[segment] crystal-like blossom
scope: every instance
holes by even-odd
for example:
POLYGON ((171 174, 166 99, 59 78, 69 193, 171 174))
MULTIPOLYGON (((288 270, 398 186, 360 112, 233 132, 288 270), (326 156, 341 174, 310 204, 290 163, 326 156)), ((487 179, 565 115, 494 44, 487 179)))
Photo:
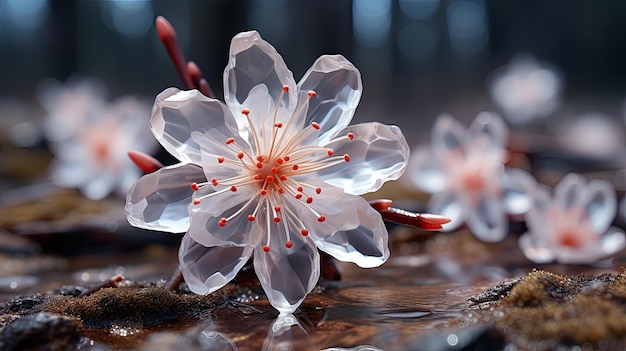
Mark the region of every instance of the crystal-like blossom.
POLYGON ((454 230, 465 222, 476 237, 483 241, 490 242, 502 240, 508 232, 507 214, 516 215, 522 214, 529 210, 531 203, 531 191, 536 185, 534 178, 527 172, 520 169, 505 169, 503 164, 506 160, 507 152, 505 145, 508 135, 508 131, 502 119, 495 114, 484 112, 479 114, 467 130, 461 123, 448 115, 442 115, 436 120, 431 136, 431 147, 422 147, 413 153, 407 174, 411 183, 422 190, 432 194, 428 204, 428 212, 442 215, 453 220, 448 224, 444 224, 444 230, 454 230))
POLYGON ((44 126, 51 150, 55 157, 50 167, 51 179, 59 186, 71 188, 79 188, 86 197, 93 199, 101 199, 115 191, 121 195, 125 195, 130 187, 141 175, 139 171, 127 157, 128 149, 151 153, 157 145, 145 127, 145 122, 150 110, 146 102, 133 97, 123 97, 111 103, 107 103, 102 96, 102 87, 92 81, 73 81, 66 87, 58 85, 49 88, 42 96, 42 103, 48 112, 44 126))
POLYGON ((130 223, 138 227, 177 233, 186 231, 179 252, 180 267, 190 290, 200 294, 212 293, 230 281, 253 254, 255 270, 271 304, 282 313, 293 312, 317 283, 320 273, 319 248, 340 260, 353 262, 362 267, 374 267, 384 263, 389 254, 386 229, 379 213, 358 195, 379 189, 385 181, 399 178, 408 160, 409 148, 399 128, 378 123, 367 123, 348 126, 361 96, 362 85, 359 71, 341 55, 321 55, 297 85, 280 54, 255 31, 239 33, 232 39, 229 61, 224 73, 225 102, 203 96, 197 91, 164 90, 156 99, 150 124, 152 131, 161 144, 181 162, 144 176, 129 191, 126 209, 130 223))
POLYGON ((551 196, 548 189, 544 187, 538 187, 535 192, 533 208, 526 215, 529 231, 520 237, 519 244, 526 257, 536 263, 546 263, 554 261, 565 264, 589 264, 608 257, 623 249, 625 245, 624 233, 620 230, 610 226, 617 210, 617 202, 615 190, 611 184, 603 180, 592 180, 588 182, 580 175, 572 173, 567 175, 554 189, 554 197, 551 196))
POLYGON ((496 104, 502 109, 506 118, 513 124, 526 124, 549 115, 559 107, 560 103, 562 81, 556 70, 549 65, 540 63, 530 57, 522 56, 514 59, 507 65, 495 71, 489 85, 489 91, 496 104))

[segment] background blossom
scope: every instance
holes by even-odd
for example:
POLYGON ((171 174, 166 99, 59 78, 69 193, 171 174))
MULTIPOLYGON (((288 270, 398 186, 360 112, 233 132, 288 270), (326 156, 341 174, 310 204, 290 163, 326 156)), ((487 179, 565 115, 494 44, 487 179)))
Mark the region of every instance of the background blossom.
POLYGON ((489 91, 496 104, 503 110, 505 118, 513 124, 520 125, 529 123, 549 115, 559 107, 560 103, 562 84, 560 76, 554 68, 547 64, 540 63, 531 57, 525 56, 517 56, 509 64, 494 71, 489 82, 489 91))
POLYGON ((545 187, 538 187, 535 193, 533 206, 526 216, 529 231, 520 238, 519 243, 521 248, 528 259, 538 263, 545 263, 555 261, 566 264, 581 264, 592 263, 609 256, 623 249, 625 245, 624 233, 616 228, 609 228, 617 210, 617 202, 615 190, 611 184, 602 180, 594 180, 587 182, 581 175, 570 173, 554 189, 553 198, 545 187))
POLYGON ((535 185, 535 179, 528 173, 519 169, 505 169, 503 164, 508 156, 505 147, 508 135, 508 131, 502 119, 495 114, 484 112, 479 114, 467 129, 456 120, 447 115, 440 116, 433 127, 431 147, 423 147, 414 152, 409 165, 408 179, 414 185, 432 195, 428 203, 428 212, 449 217, 452 221, 444 226, 444 230, 455 230, 465 221, 474 235, 484 241, 492 242, 502 240, 508 232, 507 214, 523 214, 531 207, 530 194, 535 185))
POLYGON ((157 144, 145 128, 146 119, 149 114, 149 104, 135 97, 125 96, 109 104, 104 98, 104 88, 99 82, 91 80, 72 80, 65 86, 55 83, 48 83, 41 93, 41 101, 48 113, 44 125, 45 134, 49 141, 49 146, 55 157, 50 166, 51 179, 59 186, 79 189, 87 197, 93 199, 101 199, 114 192, 121 195, 126 194, 129 188, 140 176, 140 172, 127 157, 128 150, 135 150, 147 153, 153 152, 157 144))

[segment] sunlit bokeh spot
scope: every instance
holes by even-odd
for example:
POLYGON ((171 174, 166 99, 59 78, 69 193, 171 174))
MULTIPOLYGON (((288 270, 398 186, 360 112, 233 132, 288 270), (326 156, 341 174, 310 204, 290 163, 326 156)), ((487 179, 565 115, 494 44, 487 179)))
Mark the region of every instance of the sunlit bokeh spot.
POLYGON ((14 42, 28 41, 33 38, 36 30, 41 26, 49 12, 48 0, 0 0, 0 35, 13 39, 14 42))
POLYGON ((400 8, 405 14, 413 19, 420 20, 426 19, 430 17, 437 11, 439 4, 439 0, 399 0, 399 4, 400 8))
POLYGON ((154 14, 152 0, 112 0, 103 3, 104 9, 103 14, 103 18, 106 24, 112 29, 126 37, 132 39, 136 39, 146 35, 152 25, 154 18, 154 14))
POLYGON ((447 19, 451 45, 454 50, 462 54, 471 54, 481 51, 486 45, 489 39, 489 35, 487 25, 487 16, 484 1, 480 0, 454 0, 449 3, 447 10, 447 19))
POLYGON ((353 29, 356 40, 363 45, 370 47, 376 47, 382 45, 388 38, 391 25, 391 0, 361 0, 353 2, 352 10, 353 18, 353 29))

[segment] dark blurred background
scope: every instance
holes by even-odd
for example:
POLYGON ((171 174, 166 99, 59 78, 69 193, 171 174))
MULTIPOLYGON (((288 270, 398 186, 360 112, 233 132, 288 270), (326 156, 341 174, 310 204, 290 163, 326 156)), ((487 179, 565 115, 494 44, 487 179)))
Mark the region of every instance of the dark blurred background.
POLYGON ((264 0, 227 1, 208 0, 0 0, 0 96, 35 103, 36 85, 47 76, 64 81, 74 73, 101 78, 110 89, 111 97, 133 93, 152 97, 169 86, 182 86, 157 36, 153 24, 155 16, 162 15, 170 20, 178 32, 180 43, 188 59, 196 61, 215 90, 221 97, 223 68, 226 64, 230 38, 240 31, 255 29, 280 52, 298 80, 320 54, 341 52, 362 71, 364 94, 355 121, 377 120, 401 125, 412 145, 428 133, 435 117, 442 112, 449 112, 464 120, 471 120, 479 111, 496 109, 488 97, 485 80, 493 70, 509 62, 516 54, 525 53, 557 66, 565 78, 564 101, 571 106, 571 112, 601 111, 622 121, 622 102, 626 92, 626 2, 618 1, 472 0, 325 0, 308 1, 264 0))

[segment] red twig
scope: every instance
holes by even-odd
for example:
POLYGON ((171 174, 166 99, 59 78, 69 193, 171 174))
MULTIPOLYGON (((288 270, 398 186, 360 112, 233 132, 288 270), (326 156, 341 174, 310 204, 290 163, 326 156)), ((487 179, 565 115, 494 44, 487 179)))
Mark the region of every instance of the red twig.
POLYGON ((378 200, 369 201, 370 205, 380 213, 385 221, 391 222, 404 225, 416 227, 426 230, 438 230, 442 229, 442 225, 451 221, 448 217, 431 214, 423 214, 411 212, 397 208, 391 207, 392 201, 387 199, 380 199, 378 200))
POLYGON ((202 73, 198 66, 192 61, 186 61, 178 43, 176 33, 169 21, 162 16, 158 16, 155 21, 156 30, 159 37, 170 57, 180 77, 187 89, 197 89, 204 95, 210 97, 215 97, 211 88, 207 81, 203 78, 202 73))
POLYGON ((127 153, 132 162, 145 173, 151 173, 163 167, 163 164, 153 157, 149 155, 142 152, 132 150, 127 153))
POLYGON ((191 78, 187 73, 186 66, 186 61, 178 44, 176 33, 172 25, 163 16, 158 16, 155 21, 156 30, 159 37, 174 64, 177 71, 185 86, 189 89, 194 89, 195 87, 191 78))

